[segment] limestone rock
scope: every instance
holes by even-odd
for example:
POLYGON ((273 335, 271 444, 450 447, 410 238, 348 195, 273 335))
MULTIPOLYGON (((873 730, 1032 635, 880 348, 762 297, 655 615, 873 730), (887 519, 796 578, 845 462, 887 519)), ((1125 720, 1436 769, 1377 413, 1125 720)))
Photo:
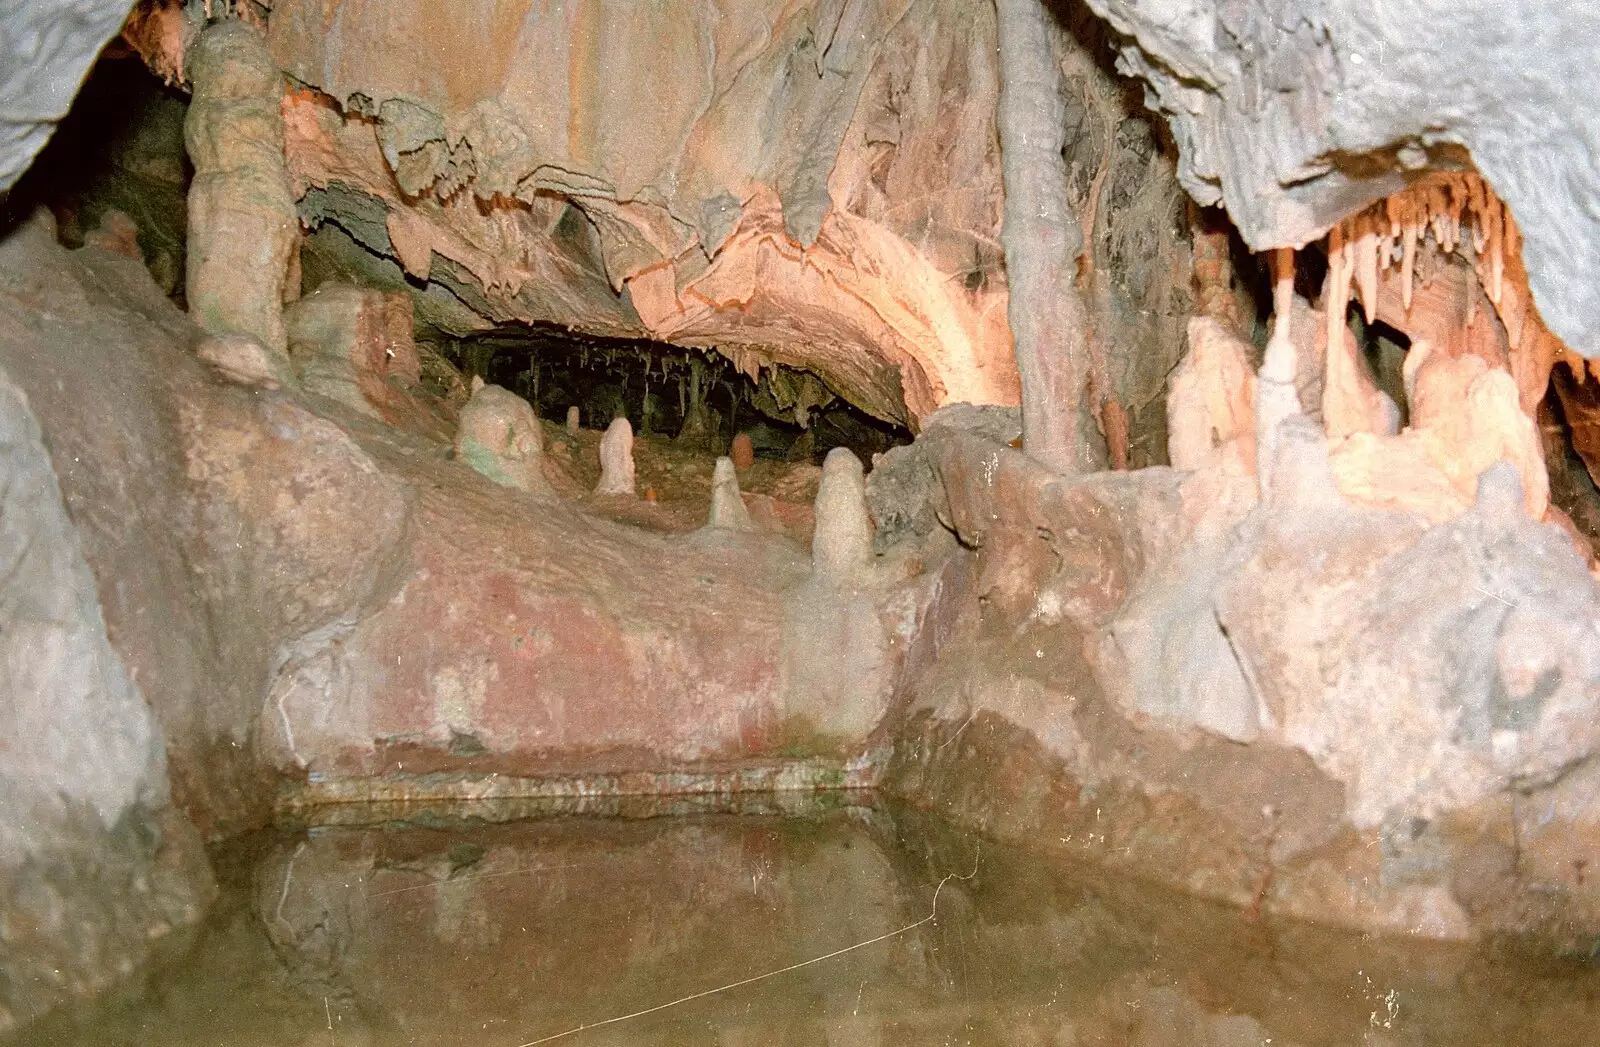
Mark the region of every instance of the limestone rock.
POLYGON ((288 348, 282 312, 290 261, 299 233, 290 178, 284 161, 283 80, 259 33, 242 21, 228 19, 205 31, 189 53, 194 92, 185 125, 185 142, 194 170, 189 196, 186 291, 189 307, 198 324, 210 334, 241 333, 254 337, 271 352, 284 353, 288 348))
POLYGON ((594 493, 602 495, 635 495, 635 465, 633 457, 633 434, 631 425, 625 417, 619 417, 614 419, 608 427, 600 443, 600 456, 602 473, 594 493))
POLYGON ((8 929, 0 960, 0 1031, 7 1031, 122 975, 150 952, 151 940, 199 919, 211 887, 198 839, 178 818, 163 848, 159 828, 170 797, 162 734, 122 659, 110 645, 95 586, 27 397, 0 369, 0 560, 8 566, 0 583, 0 694, 0 754, 0 919, 8 929))
POLYGON ((575 405, 568 407, 565 422, 565 431, 569 437, 576 437, 580 429, 580 409, 575 405))
POLYGON ((1250 368, 1248 346, 1220 322, 1209 317, 1191 318, 1188 333, 1189 351, 1172 375, 1168 404, 1168 451, 1171 464, 1179 470, 1197 469, 1226 453, 1232 453, 1250 470, 1255 469, 1255 413, 1256 379, 1250 368))
POLYGON ((456 457, 478 472, 503 485, 535 493, 547 492, 549 488, 542 471, 543 454, 542 429, 532 407, 519 396, 499 386, 483 384, 480 379, 474 379, 474 393, 462 411, 454 445, 456 457))
POLYGON ((924 431, 947 429, 973 433, 1001 444, 1015 446, 1022 437, 1021 408, 990 405, 976 405, 968 403, 947 404, 931 414, 923 423, 924 431))
POLYGON ((715 466, 708 526, 712 528, 740 531, 752 531, 757 529, 741 496, 735 464, 730 457, 718 457, 715 466))
POLYGON ((125 212, 112 208, 103 213, 98 227, 85 236, 84 245, 114 252, 137 261, 144 260, 138 241, 139 226, 125 212))
POLYGON ((7 31, 0 39, 0 64, 7 72, 5 105, 0 107, 0 192, 9 189, 26 169, 68 111, 77 88, 107 42, 116 35, 129 11, 125 0, 34 0, 6 6, 5 13, 7 31))
POLYGON ((1524 234, 1526 263, 1536 301, 1551 330, 1585 357, 1600 355, 1600 215, 1583 205, 1600 193, 1600 177, 1584 144, 1596 138, 1595 80, 1588 76, 1587 13, 1579 7, 1523 0, 1512 7, 1475 0, 1437 10, 1401 2, 1333 3, 1316 19, 1261 18, 1257 7, 1210 0, 1089 0, 1089 7, 1110 21, 1122 40, 1120 68, 1149 82, 1149 104, 1168 118, 1181 153, 1179 178, 1200 204, 1224 203, 1247 244, 1257 250, 1305 243, 1363 204, 1395 192, 1426 168, 1456 168, 1455 150, 1464 148, 1513 211, 1524 234), (1347 164, 1327 165, 1330 155, 1360 158, 1347 164), (1529 150, 1530 139, 1549 144, 1529 150))

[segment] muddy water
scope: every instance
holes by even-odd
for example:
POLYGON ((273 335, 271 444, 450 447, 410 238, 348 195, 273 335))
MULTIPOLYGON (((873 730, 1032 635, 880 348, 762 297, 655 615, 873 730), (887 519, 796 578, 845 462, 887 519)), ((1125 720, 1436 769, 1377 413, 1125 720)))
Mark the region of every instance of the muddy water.
POLYGON ((25 1030, 26 1044, 242 1047, 616 1045, 1136 1045, 1144 1047, 1600 1045, 1600 970, 1593 963, 1522 960, 1502 949, 1419 947, 1250 920, 1246 915, 1086 872, 1064 871, 901 810, 838 807, 795 815, 705 814, 676 817, 564 817, 499 824, 443 822, 436 816, 363 827, 324 828, 251 842, 218 856, 226 893, 207 926, 171 949, 163 964, 98 1007, 25 1030))

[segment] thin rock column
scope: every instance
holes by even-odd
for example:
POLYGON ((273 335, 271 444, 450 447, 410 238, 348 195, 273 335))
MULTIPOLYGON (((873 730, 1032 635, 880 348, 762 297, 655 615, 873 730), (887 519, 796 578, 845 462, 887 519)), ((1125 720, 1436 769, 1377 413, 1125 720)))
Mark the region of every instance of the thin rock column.
POLYGON ((1029 456, 1060 472, 1088 472, 1100 467, 1087 437, 1084 404, 1089 373, 1089 319, 1083 294, 1073 279, 1086 244, 1068 196, 1068 177, 1062 153, 1066 123, 1060 71, 1050 41, 1049 14, 1042 0, 997 0, 1000 89, 997 118, 1002 154, 1004 221, 1002 235, 1009 288, 1008 316, 1022 389, 1023 449, 1029 456))

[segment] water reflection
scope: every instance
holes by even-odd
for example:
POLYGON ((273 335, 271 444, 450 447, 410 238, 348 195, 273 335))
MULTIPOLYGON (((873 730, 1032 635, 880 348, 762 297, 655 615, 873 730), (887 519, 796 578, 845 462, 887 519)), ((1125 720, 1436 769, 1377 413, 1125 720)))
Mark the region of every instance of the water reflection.
POLYGON ((1595 1044, 1600 1023, 1600 970, 1515 960, 1487 949, 1404 947, 1295 926, 1262 926, 1236 912, 1087 874, 1069 876, 992 843, 955 835, 911 812, 847 808, 797 817, 716 815, 645 819, 560 818, 501 825, 324 829, 226 856, 227 899, 185 952, 102 1006, 23 1031, 27 1044, 296 1046, 521 1045, 842 1045, 951 1044, 1195 1047, 1595 1044))

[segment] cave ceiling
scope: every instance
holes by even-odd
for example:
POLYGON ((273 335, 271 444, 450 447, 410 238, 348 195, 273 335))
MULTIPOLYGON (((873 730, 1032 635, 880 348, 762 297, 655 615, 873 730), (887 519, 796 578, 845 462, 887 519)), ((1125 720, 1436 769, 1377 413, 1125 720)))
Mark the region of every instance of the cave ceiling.
POLYGON ((397 259, 414 281, 442 279, 488 322, 540 321, 722 350, 752 376, 771 362, 806 366, 851 400, 883 418, 912 423, 944 402, 1008 403, 1017 398, 998 241, 1000 212, 992 13, 957 0, 917 3, 779 2, 549 5, 523 0, 494 0, 464 12, 421 0, 277 0, 267 30, 272 53, 298 87, 286 102, 289 159, 305 220, 338 224, 373 251, 397 259))

